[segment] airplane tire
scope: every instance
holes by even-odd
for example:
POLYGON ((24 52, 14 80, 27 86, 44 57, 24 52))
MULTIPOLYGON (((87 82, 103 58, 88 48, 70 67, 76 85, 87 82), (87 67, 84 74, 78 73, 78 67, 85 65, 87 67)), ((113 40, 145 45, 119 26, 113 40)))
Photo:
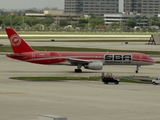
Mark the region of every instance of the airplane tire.
POLYGON ((108 84, 108 82, 104 82, 104 84, 108 84))
POLYGON ((155 82, 152 82, 153 85, 155 85, 155 82))
POLYGON ((75 69, 75 73, 81 73, 83 71, 80 69, 75 69))
POLYGON ((81 74, 82 71, 81 68, 80 70, 79 68, 81 74))
POLYGON ((115 84, 119 84, 119 82, 115 82, 115 84))
POLYGON ((159 85, 155 82, 151 83, 154 85, 159 85))

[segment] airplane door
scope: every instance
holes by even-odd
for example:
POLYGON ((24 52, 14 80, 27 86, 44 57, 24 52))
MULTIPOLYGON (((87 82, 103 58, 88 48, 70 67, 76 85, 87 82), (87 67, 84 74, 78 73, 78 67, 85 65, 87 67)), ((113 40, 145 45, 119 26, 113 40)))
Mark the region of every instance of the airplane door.
POLYGON ((57 54, 59 60, 62 60, 62 55, 61 54, 57 54))
POLYGON ((35 59, 35 53, 32 53, 32 59, 35 59))
POLYGON ((142 61, 143 57, 144 56, 140 55, 139 56, 140 61, 142 61))

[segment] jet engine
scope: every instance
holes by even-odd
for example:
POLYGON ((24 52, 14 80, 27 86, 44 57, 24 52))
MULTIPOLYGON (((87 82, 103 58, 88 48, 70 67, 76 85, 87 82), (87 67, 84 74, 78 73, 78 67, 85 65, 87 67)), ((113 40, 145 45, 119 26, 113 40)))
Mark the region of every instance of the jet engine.
POLYGON ((94 62, 90 63, 86 65, 84 65, 84 68, 92 70, 102 70, 103 66, 103 63, 101 62, 94 62))

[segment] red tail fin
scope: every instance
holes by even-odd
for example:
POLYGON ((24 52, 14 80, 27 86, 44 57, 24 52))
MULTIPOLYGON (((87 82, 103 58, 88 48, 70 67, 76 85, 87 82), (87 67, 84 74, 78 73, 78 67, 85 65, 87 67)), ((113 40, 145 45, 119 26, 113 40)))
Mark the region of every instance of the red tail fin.
POLYGON ((14 52, 15 53, 17 53, 30 52, 34 51, 20 36, 11 28, 5 28, 6 32, 8 36, 8 38, 10 41, 12 48, 14 52))

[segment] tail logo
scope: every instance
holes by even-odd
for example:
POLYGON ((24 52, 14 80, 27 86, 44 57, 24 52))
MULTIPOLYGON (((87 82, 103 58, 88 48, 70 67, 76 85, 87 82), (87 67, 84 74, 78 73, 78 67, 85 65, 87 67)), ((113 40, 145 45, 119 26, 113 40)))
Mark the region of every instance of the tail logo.
POLYGON ((17 35, 15 34, 11 36, 10 39, 12 46, 19 46, 20 45, 22 41, 20 37, 17 35))

